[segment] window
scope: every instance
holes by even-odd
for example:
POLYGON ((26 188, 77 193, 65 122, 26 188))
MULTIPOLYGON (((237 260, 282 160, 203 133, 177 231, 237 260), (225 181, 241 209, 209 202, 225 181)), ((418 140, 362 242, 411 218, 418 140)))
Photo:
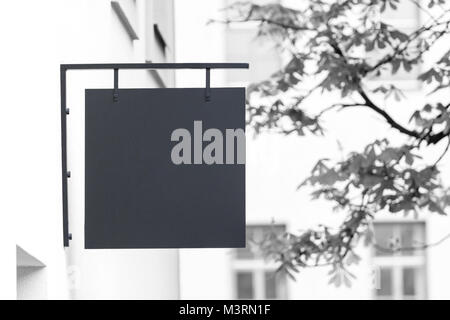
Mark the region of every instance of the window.
MULTIPOLYGON (((381 15, 381 21, 386 24, 392 26, 407 35, 409 35, 420 27, 420 12, 418 6, 412 1, 400 1, 397 5, 396 11, 387 4, 386 9, 381 15)), ((373 81, 393 81, 398 83, 393 83, 400 89, 417 89, 419 85, 417 78, 420 73, 420 65, 413 66, 411 71, 405 71, 402 66, 395 74, 392 74, 390 66, 384 67, 379 75, 373 77, 373 81), (409 84, 404 81, 412 82, 409 84)), ((391 48, 382 49, 378 49, 369 53, 369 59, 370 63, 374 63, 378 62, 380 58, 390 52, 391 48)))
POLYGON ((251 226, 247 227, 247 244, 246 248, 236 249, 234 253, 233 266, 233 270, 235 293, 236 299, 286 299, 287 295, 286 279, 284 275, 276 272, 277 265, 272 262, 265 261, 261 253, 258 249, 257 243, 261 241, 270 233, 279 234, 285 232, 285 227, 280 225, 261 225, 257 226, 251 226))
POLYGON ((424 299, 426 296, 426 259, 424 250, 413 250, 418 246, 425 243, 425 224, 421 222, 407 222, 405 223, 375 223, 374 227, 375 233, 374 263, 377 271, 377 287, 375 290, 375 298, 380 299, 424 299), (394 250, 400 248, 400 250, 394 250))
MULTIPOLYGON (((257 38, 257 24, 249 23, 237 23, 228 25, 225 35, 226 58, 228 62, 248 62, 250 65, 250 70, 235 70, 227 71, 227 79, 230 84, 242 84, 248 81, 252 83, 268 79, 272 74, 280 69, 281 65, 281 61, 280 54, 275 47, 275 43, 267 39, 261 39, 257 38)), ((267 0, 258 0, 251 3, 264 4, 278 2, 267 0)), ((237 0, 228 0, 226 5, 231 5, 237 0)))

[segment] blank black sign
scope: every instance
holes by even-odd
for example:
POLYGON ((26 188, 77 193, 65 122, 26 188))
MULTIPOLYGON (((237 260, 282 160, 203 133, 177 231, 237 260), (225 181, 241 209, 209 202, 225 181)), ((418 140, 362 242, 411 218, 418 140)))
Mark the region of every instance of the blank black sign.
POLYGON ((176 142, 171 142, 171 134, 177 128, 187 128, 194 136, 194 121, 202 121, 203 131, 209 128, 218 128, 225 135, 225 129, 245 128, 245 90, 241 88, 211 88, 211 101, 205 102, 205 88, 191 89, 120 89, 118 102, 113 102, 113 89, 86 89, 85 136, 85 249, 126 248, 176 248, 245 247, 245 164, 174 164, 171 159, 171 151, 176 142))

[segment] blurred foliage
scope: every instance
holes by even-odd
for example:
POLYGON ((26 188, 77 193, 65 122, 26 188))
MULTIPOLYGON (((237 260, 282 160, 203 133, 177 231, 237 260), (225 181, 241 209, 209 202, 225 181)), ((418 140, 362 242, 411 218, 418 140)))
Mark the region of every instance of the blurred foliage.
POLYGON ((285 62, 282 68, 268 79, 250 86, 248 100, 248 122, 257 132, 274 131, 284 134, 312 135, 325 135, 322 118, 333 110, 368 108, 380 116, 395 132, 404 137, 404 144, 395 146, 387 138, 370 143, 362 151, 350 153, 343 161, 319 160, 308 178, 300 186, 312 188, 312 199, 324 198, 334 204, 335 209, 346 213, 346 217, 338 230, 323 226, 296 234, 270 235, 260 244, 268 256, 280 262, 280 269, 291 275, 303 267, 331 265, 330 283, 349 285, 353 276, 346 267, 360 260, 354 250, 355 246, 362 238, 367 245, 373 238, 370 224, 377 212, 401 213, 408 215, 424 211, 445 216, 450 200, 450 193, 440 182, 438 164, 449 147, 450 119, 450 51, 444 52, 429 68, 418 75, 414 73, 422 63, 424 55, 438 43, 443 43, 450 30, 450 1, 436 0, 401 0, 413 3, 425 18, 415 31, 405 32, 386 22, 383 16, 385 12, 399 10, 400 0, 315 0, 302 2, 298 10, 278 4, 257 5, 250 2, 238 2, 227 8, 228 19, 225 23, 244 23, 252 21, 258 23, 258 36, 273 40, 285 62), (447 101, 429 103, 424 106, 413 106, 410 122, 403 125, 390 114, 389 100, 393 98, 398 101, 404 99, 404 94, 395 84, 385 80, 376 89, 369 89, 368 81, 399 72, 408 73, 422 83, 431 99, 438 94, 447 101), (429 165, 420 156, 430 145, 443 144, 444 154, 429 165), (336 98, 333 104, 307 108, 308 98, 317 93, 327 94, 336 98), (375 101, 381 96, 385 102, 382 109, 375 101))

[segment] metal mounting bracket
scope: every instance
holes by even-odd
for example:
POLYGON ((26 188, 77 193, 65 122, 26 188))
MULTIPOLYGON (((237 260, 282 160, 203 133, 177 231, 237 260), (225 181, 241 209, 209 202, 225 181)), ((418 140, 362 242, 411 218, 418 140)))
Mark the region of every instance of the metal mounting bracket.
POLYGON ((73 235, 69 231, 68 206, 68 180, 70 173, 67 169, 67 117, 69 110, 66 105, 67 101, 67 71, 72 70, 114 70, 114 78, 113 101, 117 102, 119 98, 118 79, 118 75, 119 69, 145 69, 149 70, 160 69, 206 69, 206 77, 205 100, 209 102, 211 98, 210 77, 210 69, 249 69, 249 63, 117 63, 115 64, 60 64, 60 87, 61 109, 61 139, 62 161, 62 187, 63 217, 63 241, 64 247, 68 247, 73 235))

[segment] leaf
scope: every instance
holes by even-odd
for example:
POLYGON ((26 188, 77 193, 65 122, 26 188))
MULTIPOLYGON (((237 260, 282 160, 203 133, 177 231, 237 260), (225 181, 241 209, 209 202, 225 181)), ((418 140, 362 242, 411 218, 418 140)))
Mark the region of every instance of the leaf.
POLYGON ((382 92, 381 93, 385 94, 389 91, 386 87, 382 86, 380 86, 373 90, 374 93, 382 92))
POLYGON ((429 203, 428 209, 432 212, 435 212, 441 215, 446 215, 446 213, 440 206, 440 205, 435 202, 430 200, 429 203))
POLYGON ((389 2, 391 9, 396 10, 397 8, 396 3, 395 5, 395 0, 393 2, 392 0, 390 1, 389 2))
POLYGON ((397 59, 393 59, 391 63, 392 67, 392 74, 396 74, 399 69, 401 65, 401 60, 397 59))
POLYGON ((409 39, 408 35, 398 30, 392 30, 390 33, 391 37, 395 39, 397 39, 402 42, 407 41, 409 39))
POLYGON ((343 276, 345 286, 348 288, 352 287, 351 286, 351 282, 350 280, 347 276, 343 276))
POLYGON ((409 62, 405 60, 403 60, 403 66, 405 70, 406 71, 408 72, 412 70, 412 63, 409 62))
POLYGON ((432 106, 430 104, 426 104, 423 109, 423 111, 428 113, 432 111, 432 106))
POLYGON ((450 85, 450 81, 449 84, 442 84, 438 86, 428 93, 427 95, 430 95, 437 92, 438 91, 442 89, 448 88, 450 85))
POLYGON ((361 257, 353 252, 351 250, 348 254, 346 261, 346 264, 350 266, 350 265, 354 264, 358 264, 361 260, 361 257))
POLYGON ((416 110, 412 115, 409 120, 409 123, 416 119, 416 118, 420 117, 420 111, 418 110, 416 110))
POLYGON ((320 175, 318 178, 319 183, 330 186, 334 184, 339 179, 339 175, 333 170, 329 170, 324 174, 320 175))
POLYGON ((389 148, 385 150, 379 155, 379 159, 384 162, 387 163, 388 163, 394 160, 397 161, 400 156, 400 152, 397 150, 393 148, 389 148))
POLYGON ((414 161, 414 158, 412 154, 408 152, 408 153, 405 154, 405 161, 408 165, 412 165, 414 161))
POLYGON ((328 284, 333 284, 336 286, 334 287, 339 287, 341 284, 341 276, 337 273, 335 273, 330 279, 328 282, 328 284))

